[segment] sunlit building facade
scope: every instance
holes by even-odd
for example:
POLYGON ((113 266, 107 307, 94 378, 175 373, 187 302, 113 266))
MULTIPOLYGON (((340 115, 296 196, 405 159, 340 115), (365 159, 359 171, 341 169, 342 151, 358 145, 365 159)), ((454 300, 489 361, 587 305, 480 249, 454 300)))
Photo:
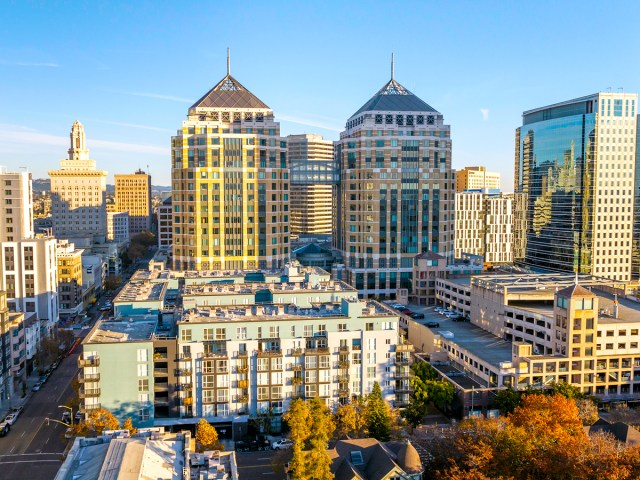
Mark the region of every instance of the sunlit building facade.
POLYGON ((552 270, 574 271, 624 281, 631 278, 632 236, 637 130, 636 110, 637 93, 600 93, 523 112, 523 126, 516 130, 515 190, 527 196, 526 243, 523 263, 552 270))

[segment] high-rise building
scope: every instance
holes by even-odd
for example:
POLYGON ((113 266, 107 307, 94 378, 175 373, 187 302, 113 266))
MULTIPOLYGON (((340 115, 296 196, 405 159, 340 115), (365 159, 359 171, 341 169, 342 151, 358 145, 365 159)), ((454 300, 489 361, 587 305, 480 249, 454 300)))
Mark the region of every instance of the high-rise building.
POLYGON ((500 190, 500 185, 501 177, 499 172, 488 172, 484 166, 475 166, 473 167, 466 167, 461 170, 456 170, 456 192, 462 192, 466 190, 500 190))
POLYGON ((83 250, 75 248, 74 244, 64 240, 58 242, 57 247, 58 283, 59 306, 61 316, 71 316, 79 314, 82 310, 83 306, 83 277, 82 256, 83 250))
POLYGON ((291 176, 291 195, 290 199, 291 219, 291 233, 296 235, 307 234, 331 234, 333 229, 334 197, 334 192, 338 179, 338 174, 334 157, 334 149, 333 142, 315 134, 288 135, 287 140, 288 153, 291 176))
POLYGON ((118 174, 114 175, 115 181, 115 200, 117 211, 129 213, 129 236, 132 237, 144 231, 149 231, 151 227, 152 204, 151 199, 151 176, 140 169, 133 174, 118 174))
POLYGON ((552 270, 574 271, 627 282, 631 278, 632 236, 637 135, 636 103, 638 94, 603 92, 523 112, 523 126, 516 129, 515 191, 527 194, 527 226, 525 264, 552 270))
POLYGON ((412 267, 415 256, 421 252, 432 251, 448 258, 453 254, 454 197, 455 186, 451 164, 451 149, 450 126, 444 124, 443 115, 394 80, 392 71, 392 78, 346 122, 346 130, 341 133, 337 154, 341 177, 337 202, 338 219, 335 245, 341 252, 346 265, 347 281, 353 285, 365 296, 395 297, 399 288, 410 291, 412 287, 412 267))
POLYGON ((517 203, 515 197, 523 194, 491 194, 474 191, 467 191, 455 194, 455 258, 461 258, 464 253, 482 256, 485 262, 490 264, 513 263, 513 256, 514 207, 517 203))
POLYGON ((275 268, 284 264, 289 254, 289 173, 285 138, 280 137, 280 126, 275 120, 271 109, 236 80, 228 71, 226 76, 200 99, 189 108, 187 118, 172 140, 173 261, 175 270, 186 270, 275 268))
POLYGON ((157 208, 158 224, 158 232, 157 236, 158 242, 158 248, 162 250, 169 251, 171 250, 172 242, 172 220, 173 216, 172 207, 172 200, 170 196, 162 202, 157 208))
POLYGON ((68 158, 61 161, 61 169, 48 171, 51 181, 52 215, 54 234, 58 239, 68 239, 83 247, 90 247, 93 242, 104 243, 107 232, 106 199, 106 171, 96 169, 96 161, 89 159, 89 151, 86 146, 84 126, 77 120, 73 125, 71 131, 71 146, 68 152, 68 158))
POLYGON ((28 172, 10 172, 4 167, 0 167, 0 176, 2 183, 2 187, 0 190, 0 205, 2 205, 2 210, 0 216, 0 242, 8 241, 11 242, 17 241, 23 238, 30 238, 34 236, 33 215, 32 184, 32 175, 28 172))

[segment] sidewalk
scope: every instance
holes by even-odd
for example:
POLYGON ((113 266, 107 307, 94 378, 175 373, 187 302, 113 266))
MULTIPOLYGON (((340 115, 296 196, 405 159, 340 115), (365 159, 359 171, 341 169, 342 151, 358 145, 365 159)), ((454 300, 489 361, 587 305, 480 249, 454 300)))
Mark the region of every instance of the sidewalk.
POLYGON ((4 419, 11 409, 12 408, 25 405, 29 400, 33 393, 31 389, 38 382, 40 377, 36 370, 31 376, 27 377, 26 385, 27 389, 26 396, 22 398, 22 387, 21 383, 17 388, 17 391, 15 391, 10 399, 0 399, 0 419, 4 419))

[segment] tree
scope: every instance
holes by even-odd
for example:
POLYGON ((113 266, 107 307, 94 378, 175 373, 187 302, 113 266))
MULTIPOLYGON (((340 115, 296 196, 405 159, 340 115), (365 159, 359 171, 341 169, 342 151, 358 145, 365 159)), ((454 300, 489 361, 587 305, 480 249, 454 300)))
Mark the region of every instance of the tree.
POLYGON ((309 407, 311 422, 310 434, 308 440, 310 448, 306 455, 305 464, 305 473, 306 477, 316 480, 330 480, 334 478, 330 468, 332 461, 327 451, 328 442, 335 430, 335 426, 330 411, 319 398, 313 398, 309 403, 309 407))
POLYGON ((411 367, 414 374, 410 381, 412 390, 410 403, 403 413, 403 415, 412 426, 416 427, 427 413, 429 404, 433 404, 438 408, 442 410, 449 410, 455 397, 455 390, 452 384, 446 381, 439 380, 439 375, 427 362, 416 362, 411 367))
POLYGON ((105 280, 103 286, 104 290, 108 292, 111 291, 116 290, 119 286, 122 280, 123 279, 119 276, 115 275, 109 275, 105 280))
POLYGON ((305 476, 306 466, 304 449, 306 440, 308 439, 310 434, 311 414, 309 407, 304 401, 298 398, 292 402, 287 412, 283 415, 283 419, 287 422, 290 429, 290 438, 293 442, 292 449, 292 459, 290 463, 290 469, 292 480, 304 480, 308 477, 305 476))
POLYGON ((273 409, 269 408, 270 409, 258 411, 255 415, 251 416, 249 420, 250 424, 259 432, 267 435, 271 433, 271 430, 274 416, 273 409))
POLYGON ((595 423, 599 418, 597 406, 593 400, 589 398, 581 398, 575 400, 576 406, 578 410, 578 414, 584 426, 589 426, 595 423))
POLYGON ((370 394, 366 398, 366 404, 365 415, 367 427, 370 436, 380 441, 389 441, 391 434, 391 418, 389 405, 384 401, 379 383, 376 381, 370 394))
POLYGON ((365 414, 365 405, 361 398, 353 399, 349 404, 340 405, 337 409, 334 415, 334 421, 336 426, 335 433, 335 438, 340 439, 348 437, 353 438, 362 438, 367 436, 367 428, 365 414))
POLYGON ((131 417, 127 417, 122 427, 123 430, 128 430, 131 436, 137 433, 137 428, 134 427, 132 421, 131 417))
POLYGON ((206 419, 202 418, 197 424, 195 438, 198 451, 213 450, 221 450, 222 446, 219 442, 217 430, 206 419))
POLYGON ((127 251, 127 255, 129 259, 132 263, 136 262, 137 260, 145 255, 146 251, 146 247, 138 243, 131 243, 127 251))
POLYGON ((119 427, 119 422, 113 414, 104 408, 100 408, 92 412, 86 422, 88 429, 100 435, 106 430, 117 430, 119 427))
POLYGON ((493 403, 495 407, 499 409, 502 414, 505 415, 512 413, 521 403, 521 398, 522 396, 520 392, 511 388, 506 388, 508 389, 500 390, 496 395, 496 397, 493 403))
POLYGON ((566 398, 575 399, 583 398, 584 394, 580 390, 580 388, 569 383, 563 382, 558 383, 554 382, 551 384, 551 388, 548 392, 552 395, 561 395, 566 398))

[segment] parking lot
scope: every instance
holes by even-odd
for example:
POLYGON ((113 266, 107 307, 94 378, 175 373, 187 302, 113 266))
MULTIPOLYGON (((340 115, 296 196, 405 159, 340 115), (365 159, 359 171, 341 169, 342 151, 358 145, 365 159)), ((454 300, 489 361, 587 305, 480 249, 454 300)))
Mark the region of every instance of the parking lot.
POLYGON ((236 460, 238 467, 238 474, 240 479, 255 479, 284 480, 285 478, 283 467, 290 459, 290 451, 277 451, 270 450, 266 451, 246 452, 236 452, 236 460))

